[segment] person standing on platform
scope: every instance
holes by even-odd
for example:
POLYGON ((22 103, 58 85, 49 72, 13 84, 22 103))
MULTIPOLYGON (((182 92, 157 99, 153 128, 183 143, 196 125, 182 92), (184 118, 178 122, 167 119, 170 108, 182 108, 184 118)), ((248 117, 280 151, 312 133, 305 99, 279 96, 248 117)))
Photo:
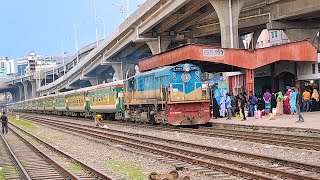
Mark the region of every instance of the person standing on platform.
POLYGON ((298 89, 297 88, 296 99, 296 111, 298 115, 299 119, 297 122, 297 123, 304 122, 304 119, 301 113, 301 109, 300 111, 301 105, 301 101, 302 99, 298 89))
MULTIPOLYGON (((293 116, 295 112, 296 113, 297 112, 296 105, 297 94, 294 89, 292 89, 290 95, 290 107, 291 113, 293 116)), ((301 102, 300 103, 301 105, 301 102)))
POLYGON ((253 117, 254 117, 255 106, 258 104, 258 100, 256 96, 254 95, 252 91, 250 91, 249 100, 249 104, 250 102, 249 106, 250 116, 253 117))
POLYGON ((5 112, 3 112, 1 116, 2 126, 2 132, 4 135, 5 132, 8 133, 8 119, 5 112))
POLYGON ((284 114, 290 114, 291 113, 290 108, 290 98, 291 90, 290 89, 288 90, 287 91, 284 97, 284 114))
POLYGON ((281 91, 279 91, 277 97, 277 103, 276 110, 277 108, 276 112, 278 112, 275 114, 279 115, 282 115, 283 113, 284 108, 283 107, 283 103, 284 97, 281 91))
POLYGON ((274 93, 272 93, 271 100, 271 113, 275 113, 273 112, 277 105, 276 94, 274 93))
POLYGON ((220 104, 220 117, 225 117, 226 113, 226 100, 224 96, 225 95, 221 95, 220 104))
POLYGON ((246 100, 244 95, 242 94, 244 93, 240 93, 240 104, 241 112, 243 116, 242 122, 243 121, 247 120, 246 119, 245 110, 246 100))
POLYGON ((308 112, 309 111, 309 107, 311 95, 310 92, 309 92, 306 90, 305 89, 302 95, 303 109, 304 112, 308 112))
POLYGON ((234 96, 232 92, 228 93, 230 94, 231 103, 232 109, 232 115, 234 116, 236 108, 237 104, 236 106, 237 102, 236 96, 234 96))
POLYGON ((265 114, 268 115, 271 111, 271 94, 269 93, 269 89, 267 89, 263 96, 263 97, 265 104, 265 114))
POLYGON ((231 100, 230 95, 231 94, 227 93, 226 101, 227 113, 227 120, 231 120, 232 115, 232 111, 231 100))
POLYGON ((212 106, 213 110, 213 115, 215 118, 216 119, 217 119, 220 113, 219 112, 219 106, 217 101, 216 98, 213 98, 213 102, 212 106))
POLYGON ((314 89, 312 95, 311 100, 312 98, 312 111, 319 111, 319 94, 317 90, 318 89, 314 89))

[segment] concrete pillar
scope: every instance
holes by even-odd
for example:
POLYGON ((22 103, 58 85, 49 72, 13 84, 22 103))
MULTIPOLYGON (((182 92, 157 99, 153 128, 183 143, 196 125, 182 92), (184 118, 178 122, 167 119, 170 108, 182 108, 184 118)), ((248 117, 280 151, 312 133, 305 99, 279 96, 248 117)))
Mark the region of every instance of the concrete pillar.
POLYGON ((123 65, 119 64, 113 64, 112 67, 113 68, 115 72, 114 71, 113 81, 120 80, 122 79, 122 76, 124 80, 126 77, 127 72, 132 65, 133 64, 127 64, 123 65))
POLYGON ((98 78, 94 78, 96 79, 90 79, 89 81, 91 84, 91 86, 95 86, 98 85, 98 78))
POLYGON ((238 24, 239 17, 241 9, 244 3, 244 0, 209 0, 210 4, 211 3, 215 10, 218 16, 220 25, 221 35, 221 44, 223 48, 239 48, 238 24), (229 2, 231 2, 231 7, 229 6, 229 2))
POLYGON ((160 48, 159 45, 159 41, 153 40, 155 41, 150 41, 146 42, 150 49, 153 55, 159 54, 166 51, 169 46, 171 43, 171 41, 169 40, 161 40, 160 38, 160 48))
POLYGON ((320 40, 317 36, 317 34, 319 31, 319 29, 286 29, 284 31, 290 41, 297 41, 309 39, 307 40, 314 45, 317 49, 320 49, 319 46, 319 40, 320 40))
POLYGON ((25 81, 21 84, 23 84, 23 90, 24 96, 24 100, 27 100, 31 98, 29 96, 30 92, 29 94, 28 88, 29 82, 27 81, 25 81))
POLYGON ((242 39, 242 35, 239 34, 239 38, 238 36, 239 42, 239 49, 245 49, 245 47, 244 43, 242 39))
POLYGON ((36 98, 37 96, 37 88, 36 90, 37 86, 36 81, 31 81, 32 90, 31 94, 31 98, 36 98))
POLYGON ((247 69, 246 72, 246 78, 245 80, 246 84, 245 88, 246 88, 245 90, 247 94, 249 94, 251 90, 254 94, 255 93, 254 90, 254 70, 247 69))
POLYGON ((19 97, 18 101, 23 101, 24 99, 24 94, 25 96, 24 92, 24 88, 23 84, 20 83, 16 86, 18 86, 18 92, 19 96, 18 99, 19 97))
POLYGON ((250 47, 254 47, 251 49, 256 49, 257 42, 259 37, 260 36, 263 29, 258 29, 253 32, 253 36, 250 44, 252 46, 250 47))

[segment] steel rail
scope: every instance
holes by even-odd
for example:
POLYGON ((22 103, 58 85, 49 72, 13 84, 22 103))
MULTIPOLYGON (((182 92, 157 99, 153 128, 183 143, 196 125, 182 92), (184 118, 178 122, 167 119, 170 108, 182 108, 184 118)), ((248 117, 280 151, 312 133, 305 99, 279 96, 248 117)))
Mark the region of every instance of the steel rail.
POLYGON ((60 154, 61 154, 66 157, 79 164, 86 169, 94 173, 96 177, 97 177, 101 179, 108 180, 113 180, 113 178, 103 172, 99 171, 88 165, 84 162, 74 157, 63 151, 56 148, 52 145, 51 145, 47 142, 26 131, 23 129, 11 123, 9 124, 12 126, 13 126, 23 132, 35 139, 37 141, 43 144, 48 147, 52 150, 57 152, 60 154))
MULTIPOLYGON (((155 153, 159 154, 163 154, 163 151, 175 151, 173 152, 166 152, 165 154, 169 157, 174 157, 178 159, 183 159, 182 157, 178 157, 171 153, 184 154, 193 157, 200 157, 210 160, 224 162, 231 164, 233 164, 251 169, 260 171, 261 172, 276 175, 282 174, 280 175, 287 178, 304 179, 317 179, 315 178, 295 173, 287 172, 280 170, 272 169, 246 163, 234 160, 226 159, 218 157, 186 150, 179 148, 164 145, 160 145, 156 143, 139 140, 123 136, 111 134, 106 132, 99 131, 93 130, 89 128, 85 128, 77 126, 72 126, 67 123, 59 123, 46 120, 43 118, 39 118, 38 117, 38 122, 48 124, 55 127, 67 129, 72 131, 102 139, 123 144, 140 149, 151 150, 155 153), (151 148, 147 146, 151 146, 151 148)), ((240 169, 236 169, 229 167, 228 168, 221 166, 220 168, 228 169, 226 171, 232 171, 233 174, 241 174, 248 177, 248 172, 244 170, 240 169)), ((263 175, 254 174, 257 176, 262 176, 258 178, 263 178, 271 179, 273 178, 263 175)), ((206 166, 217 168, 217 164, 211 165, 213 164, 207 164, 206 166)), ((199 159, 194 159, 188 161, 190 161, 199 163, 199 159)), ((200 163, 209 163, 205 161, 200 163)), ((250 177, 253 176, 252 172, 250 177)), ((32 119, 36 121, 37 119, 32 119)))
MULTIPOLYGON (((290 161, 283 159, 273 157, 269 157, 250 153, 247 153, 239 151, 230 150, 219 148, 191 143, 176 140, 172 140, 158 137, 132 133, 112 129, 108 129, 109 132, 112 132, 119 133, 127 135, 132 136, 159 141, 167 143, 170 143, 184 146, 197 148, 200 149, 204 149, 209 151, 213 151, 226 153, 230 154, 239 155, 247 157, 265 160, 270 161, 275 161, 298 168, 302 168, 311 171, 315 171, 320 173, 320 166, 312 165, 298 162, 294 161, 290 161)), ((68 124, 85 127, 92 128, 98 128, 96 127, 72 122, 68 122, 68 124)), ((65 121, 57 120, 54 121, 59 122, 65 123, 65 121)), ((42 117, 43 119, 52 120, 47 118, 46 118, 42 117)))
MULTIPOLYGON (((38 153, 39 154, 52 165, 56 168, 63 174, 67 177, 74 180, 80 179, 80 178, 65 168, 60 165, 54 160, 47 155, 38 148, 33 145, 27 140, 19 134, 14 130, 11 128, 9 128, 11 132, 12 132, 33 150, 33 151, 38 153)), ((9 124, 12 125, 14 124, 9 124)))
POLYGON ((32 180, 32 179, 24 167, 16 156, 15 154, 6 140, 0 132, 1 139, 5 145, 6 149, 8 150, 9 154, 16 165, 16 167, 20 170, 17 170, 21 173, 19 173, 22 178, 28 180, 32 180))

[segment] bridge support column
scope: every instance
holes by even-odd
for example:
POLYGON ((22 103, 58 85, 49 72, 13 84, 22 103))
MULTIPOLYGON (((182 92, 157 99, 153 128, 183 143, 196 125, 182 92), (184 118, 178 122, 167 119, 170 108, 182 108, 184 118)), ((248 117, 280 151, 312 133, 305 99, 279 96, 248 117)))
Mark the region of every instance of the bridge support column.
POLYGON ((212 5, 217 13, 219 19, 221 32, 221 44, 223 48, 239 48, 238 24, 239 17, 241 9, 244 3, 244 0, 209 0, 209 1, 212 5))
POLYGON ((36 81, 32 81, 30 82, 31 84, 32 90, 30 99, 31 98, 36 98, 37 96, 37 89, 36 91, 37 86, 36 81))
POLYGON ((245 90, 247 94, 249 94, 251 90, 254 94, 254 70, 247 69, 246 72, 246 81, 245 79, 246 85, 245 90))
POLYGON ((93 79, 88 80, 91 84, 91 86, 95 86, 99 84, 98 82, 98 78, 93 79))
POLYGON ((239 35, 238 40, 239 38, 239 49, 245 49, 245 47, 242 37, 242 35, 239 35))
POLYGON ((319 29, 286 29, 284 31, 288 37, 289 40, 292 41, 296 41, 308 39, 308 41, 314 45, 317 49, 320 49, 319 44, 319 37, 317 37, 317 33, 319 32, 319 29))
POLYGON ((27 100, 31 98, 30 96, 30 92, 28 91, 28 87, 29 83, 30 82, 26 81, 22 83, 23 85, 24 100, 27 100))
POLYGON ((158 54, 159 54, 166 51, 168 47, 171 43, 171 41, 169 40, 161 40, 160 38, 160 42, 158 39, 158 41, 154 40, 155 41, 150 41, 146 42, 150 49, 153 55, 158 54))
POLYGON ((132 65, 130 64, 120 65, 122 64, 113 64, 112 67, 114 70, 115 71, 113 77, 113 81, 125 79, 128 71, 129 69, 132 65))
POLYGON ((250 44, 253 48, 251 49, 256 49, 256 47, 258 39, 262 32, 262 29, 258 29, 254 31, 253 30, 253 35, 251 36, 253 36, 250 44))
POLYGON ((18 92, 19 96, 18 97, 18 101, 23 101, 24 99, 24 94, 25 96, 24 91, 24 85, 20 83, 16 86, 18 86, 18 92))

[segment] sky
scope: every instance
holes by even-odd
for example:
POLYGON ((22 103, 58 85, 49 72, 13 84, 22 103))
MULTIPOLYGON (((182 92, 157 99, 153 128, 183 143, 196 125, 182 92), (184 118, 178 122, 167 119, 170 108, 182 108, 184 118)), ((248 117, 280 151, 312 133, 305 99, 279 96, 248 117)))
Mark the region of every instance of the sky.
MULTIPOLYGON (((28 54, 29 52, 34 51, 38 54, 50 56, 61 55, 64 49, 68 56, 72 56, 76 49, 75 32, 77 33, 78 49, 96 41, 96 30, 94 10, 94 0, 0 0, 0 57, 5 57, 17 59, 28 54), (74 27, 76 27, 76 32, 74 27)), ((104 19, 106 35, 110 34, 113 30, 121 24, 123 17, 126 17, 126 12, 122 15, 119 5, 126 7, 127 0, 95 0, 96 8, 98 36, 101 40, 104 36, 104 26, 103 21, 104 19)), ((129 0, 129 13, 132 14, 137 8, 140 3, 145 2, 142 0, 129 0)))

